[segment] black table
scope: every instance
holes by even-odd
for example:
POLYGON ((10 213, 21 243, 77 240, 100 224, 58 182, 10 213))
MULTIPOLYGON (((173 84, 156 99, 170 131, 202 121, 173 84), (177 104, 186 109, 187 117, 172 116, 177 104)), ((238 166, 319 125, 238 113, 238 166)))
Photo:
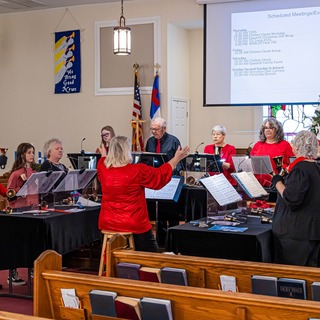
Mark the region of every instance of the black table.
POLYGON ((272 252, 272 239, 271 224, 260 224, 260 218, 252 217, 248 217, 247 223, 239 226, 248 228, 245 232, 240 232, 209 231, 208 228, 201 228, 192 224, 188 223, 173 227, 168 229, 166 244, 166 251, 188 255, 239 260, 254 261, 271 262, 272 252))
POLYGON ((50 249, 54 250, 63 255, 85 245, 89 244, 94 241, 100 239, 101 233, 98 227, 98 218, 101 207, 88 207, 85 211, 70 213, 66 213, 50 212, 49 215, 34 215, 30 213, 16 214, 0 214, 0 250, 1 254, 0 263, 0 270, 22 267, 32 268, 34 260, 44 251, 50 249))

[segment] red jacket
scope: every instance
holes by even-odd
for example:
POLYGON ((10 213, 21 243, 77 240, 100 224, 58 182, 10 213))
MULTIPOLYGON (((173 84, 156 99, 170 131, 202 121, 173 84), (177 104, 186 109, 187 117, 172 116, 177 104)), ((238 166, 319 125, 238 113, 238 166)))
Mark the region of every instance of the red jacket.
POLYGON ((154 168, 141 163, 139 164, 129 164, 123 167, 113 168, 115 167, 107 168, 104 164, 105 156, 98 161, 97 171, 98 177, 101 183, 102 191, 102 198, 101 209, 99 219, 99 229, 104 230, 111 230, 123 232, 132 232, 138 234, 146 232, 150 230, 152 226, 149 220, 145 195, 145 188, 156 189, 160 189, 166 185, 170 180, 172 175, 172 168, 170 164, 166 163, 158 168, 154 168))

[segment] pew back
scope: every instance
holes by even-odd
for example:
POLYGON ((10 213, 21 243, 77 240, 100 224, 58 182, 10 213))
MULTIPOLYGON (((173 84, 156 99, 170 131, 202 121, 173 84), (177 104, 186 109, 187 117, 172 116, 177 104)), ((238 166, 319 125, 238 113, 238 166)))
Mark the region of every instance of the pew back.
MULTIPOLYGON (((115 242, 111 241, 108 243, 109 247, 109 267, 107 276, 116 277, 116 265, 120 262, 136 263, 142 266, 159 268, 166 267, 183 268, 187 270, 188 282, 189 286, 214 289, 219 289, 218 284, 220 284, 220 275, 226 275, 236 277, 238 288, 240 292, 251 293, 251 275, 258 275, 302 279, 306 280, 307 286, 307 298, 311 301, 311 282, 320 281, 320 269, 318 268, 297 266, 245 261, 221 259, 198 257, 194 256, 174 255, 155 253, 149 253, 122 249, 116 250, 116 248, 121 248, 122 240, 115 242)), ((117 239, 120 239, 119 235, 116 235, 117 239)))
POLYGON ((299 300, 271 297, 264 297, 243 293, 235 293, 196 287, 186 287, 156 283, 151 283, 139 281, 113 278, 67 272, 62 271, 62 261, 61 256, 52 250, 47 250, 34 263, 34 315, 55 319, 85 320, 96 319, 91 313, 91 309, 88 292, 93 289, 114 291, 121 295, 139 298, 146 296, 156 298, 171 300, 174 319, 192 320, 196 319, 235 320, 275 320, 286 319, 305 320, 311 317, 320 317, 320 304, 313 301, 299 300), (61 288, 74 288, 82 304, 82 308, 77 313, 73 308, 66 312, 66 308, 61 308, 61 288))

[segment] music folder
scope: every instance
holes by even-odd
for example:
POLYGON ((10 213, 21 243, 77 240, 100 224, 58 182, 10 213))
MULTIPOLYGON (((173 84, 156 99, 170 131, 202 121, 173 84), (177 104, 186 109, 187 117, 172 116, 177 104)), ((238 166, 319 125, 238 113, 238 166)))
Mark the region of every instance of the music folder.
POLYGON ((183 185, 184 181, 184 177, 180 176, 172 176, 171 180, 169 183, 159 190, 155 190, 147 188, 145 188, 145 193, 146 199, 165 200, 172 200, 176 202, 178 201, 183 185))
POLYGON ((54 185, 61 176, 65 174, 64 171, 56 171, 50 172, 45 171, 41 172, 37 172, 32 174, 17 193, 17 196, 25 196, 33 194, 43 194, 51 192, 54 186, 54 185))
POLYGON ((67 175, 53 191, 55 192, 59 192, 70 191, 79 190, 85 188, 92 180, 96 175, 96 169, 90 169, 82 170, 84 169, 72 170, 68 171, 67 175))

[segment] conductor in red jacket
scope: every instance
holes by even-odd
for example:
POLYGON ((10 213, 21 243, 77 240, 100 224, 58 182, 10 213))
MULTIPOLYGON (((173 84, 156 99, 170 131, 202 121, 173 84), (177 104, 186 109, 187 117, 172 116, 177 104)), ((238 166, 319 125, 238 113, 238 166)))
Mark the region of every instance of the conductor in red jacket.
POLYGON ((123 136, 117 136, 111 139, 107 158, 101 149, 102 157, 98 163, 97 169, 98 177, 101 183, 102 189, 102 198, 101 209, 99 219, 99 229, 104 230, 110 230, 122 232, 132 232, 134 236, 135 246, 135 250, 142 251, 157 252, 159 249, 153 233, 151 224, 149 220, 145 195, 145 188, 160 189, 166 185, 171 180, 172 172, 181 160, 185 158, 189 152, 189 147, 182 148, 179 146, 173 158, 168 162, 157 168, 152 167, 142 163, 132 164, 131 147, 129 139, 123 136))

